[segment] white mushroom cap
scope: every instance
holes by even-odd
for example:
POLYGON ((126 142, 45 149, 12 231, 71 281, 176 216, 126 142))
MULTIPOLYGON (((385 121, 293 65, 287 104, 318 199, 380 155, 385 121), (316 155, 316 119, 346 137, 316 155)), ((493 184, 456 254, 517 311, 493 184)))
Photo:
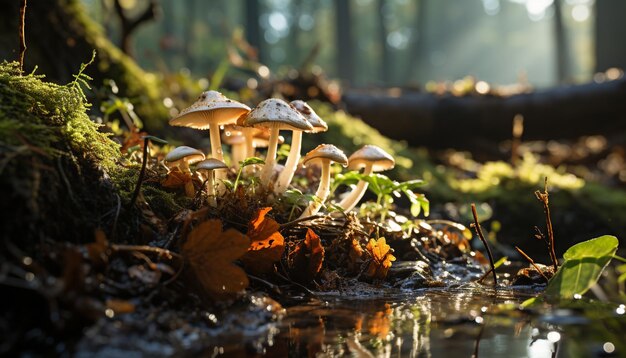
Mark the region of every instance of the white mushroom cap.
POLYGON ((196 170, 210 170, 223 169, 227 169, 228 167, 225 163, 217 159, 213 158, 208 158, 196 164, 196 170))
POLYGON ((307 153, 303 160, 303 164, 316 163, 325 160, 329 160, 341 164, 345 167, 348 163, 348 159, 342 151, 335 146, 330 144, 321 144, 314 149, 307 153))
POLYGON ((202 93, 196 102, 189 107, 182 110, 178 116, 170 120, 169 124, 175 126, 182 126, 191 127, 197 129, 209 129, 210 123, 221 125, 222 124, 234 123, 241 115, 249 112, 250 108, 246 105, 236 101, 229 99, 217 91, 207 91, 202 93))
POLYGON ((261 102, 246 116, 242 119, 243 125, 248 126, 272 128, 277 128, 287 130, 311 131, 313 127, 306 119, 303 115, 292 106, 286 102, 280 99, 271 98, 261 102))
POLYGON ((353 153, 349 158, 350 163, 348 168, 351 170, 357 170, 371 164, 373 172, 385 171, 394 168, 395 164, 394 158, 380 147, 373 145, 365 145, 360 149, 353 153))
POLYGON ((165 161, 169 163, 177 162, 183 159, 186 159, 187 163, 194 163, 205 159, 205 155, 200 151, 196 149, 186 146, 179 146, 174 149, 168 153, 165 157, 165 161))
POLYGON ((328 130, 328 126, 325 121, 320 118, 316 113, 305 101, 299 100, 295 100, 289 103, 296 108, 307 120, 313 127, 313 130, 309 131, 312 133, 324 132, 328 130))

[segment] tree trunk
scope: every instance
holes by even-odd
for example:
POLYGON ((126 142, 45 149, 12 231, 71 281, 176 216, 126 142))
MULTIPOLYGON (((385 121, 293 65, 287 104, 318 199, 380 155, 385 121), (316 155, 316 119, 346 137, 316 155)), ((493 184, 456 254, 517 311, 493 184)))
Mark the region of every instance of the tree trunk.
POLYGON ((556 65, 557 79, 558 83, 566 83, 569 74, 568 67, 568 60, 567 51, 568 53, 567 39, 563 22, 562 7, 561 0, 554 0, 553 6, 554 8, 554 20, 553 24, 554 28, 554 35, 556 56, 556 65))
POLYGON ((349 85, 354 83, 354 73, 353 42, 351 31, 351 15, 350 0, 336 0, 335 3, 336 41, 337 51, 336 49, 337 63, 337 77, 345 81, 345 84, 349 85))
MULTIPOLYGON (((74 80, 73 75, 79 71, 81 64, 90 61, 93 49, 97 52, 93 64, 86 69, 85 73, 93 78, 91 84, 93 88, 102 88, 104 79, 113 79, 120 91, 117 95, 132 98, 137 113, 150 125, 156 126, 168 117, 167 110, 162 104, 158 84, 104 36, 101 28, 86 15, 86 11, 79 0, 51 0, 49 1, 32 1, 28 3, 26 18, 26 37, 28 49, 25 58, 25 72, 31 72, 37 66, 37 73, 46 75, 47 79, 62 84, 74 80)), ((0 6, 3 10, 0 14, 0 57, 6 59, 17 59, 18 41, 18 27, 19 1, 9 0, 0 0, 0 6)), ((95 103, 92 110, 98 112, 99 104, 95 103)))
POLYGON ((426 55, 425 51, 426 47, 427 26, 426 7, 426 0, 415 0, 415 12, 413 16, 414 20, 413 31, 409 51, 408 67, 405 72, 410 80, 414 79, 416 75, 421 79, 421 71, 424 66, 424 59, 426 55))
POLYGON ((385 84, 391 80, 391 55, 389 46, 387 42, 388 30, 386 25, 386 21, 384 11, 386 0, 378 0, 377 3, 378 40, 380 48, 380 52, 381 56, 380 63, 379 74, 381 82, 385 84))
POLYGON ((250 45, 257 49, 258 54, 258 58, 261 63, 265 63, 265 55, 263 47, 262 36, 259 21, 261 10, 259 0, 246 0, 244 8, 245 14, 245 27, 246 39, 250 45))
POLYGON ((417 92, 404 94, 399 97, 358 93, 347 93, 342 97, 349 113, 362 117, 365 122, 376 128, 384 135, 397 140, 406 140, 410 145, 438 148, 460 148, 469 149, 484 148, 511 138, 513 117, 518 113, 524 116, 524 140, 576 138, 585 135, 626 133, 626 78, 614 81, 561 87, 506 97, 488 96, 473 96, 457 97, 449 95, 441 96, 417 92))
POLYGON ((626 1, 622 0, 599 0, 595 2, 596 17, 595 22, 595 39, 596 71, 603 72, 612 67, 622 68, 626 68, 626 41, 618 40, 626 31, 626 21, 624 21, 624 14, 626 14, 626 1))

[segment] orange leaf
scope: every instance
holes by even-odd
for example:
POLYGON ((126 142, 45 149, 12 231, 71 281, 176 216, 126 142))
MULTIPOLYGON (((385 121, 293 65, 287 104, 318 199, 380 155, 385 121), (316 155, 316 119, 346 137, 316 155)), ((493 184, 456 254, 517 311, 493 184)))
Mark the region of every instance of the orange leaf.
POLYGON ((244 270, 232 262, 245 254, 251 242, 245 235, 234 229, 222 230, 221 220, 213 219, 201 223, 189 233, 187 240, 182 248, 182 253, 188 261, 195 276, 204 289, 215 297, 239 292, 248 286, 248 278, 244 270))
POLYGON ((315 279, 322 267, 325 252, 318 235, 313 230, 308 229, 305 239, 301 242, 291 254, 291 260, 292 264, 291 277, 295 280, 302 283, 307 283, 315 279))
POLYGON ((390 331, 391 325, 391 320, 390 318, 393 311, 388 303, 386 303, 384 310, 378 311, 369 319, 367 323, 369 334, 377 336, 380 338, 386 338, 390 331))
POLYGON ((383 279, 387 276, 388 271, 392 264, 396 259, 392 254, 390 246, 386 244, 386 239, 383 237, 377 240, 371 238, 366 248, 370 253, 372 257, 367 269, 366 276, 376 279, 383 279))
POLYGON ((258 210, 256 216, 249 222, 247 235, 251 240, 251 244, 249 249, 242 259, 246 268, 256 274, 266 273, 271 272, 274 268, 274 263, 281 259, 285 249, 284 238, 278 231, 279 225, 275 220, 265 215, 273 208, 267 207, 258 210))

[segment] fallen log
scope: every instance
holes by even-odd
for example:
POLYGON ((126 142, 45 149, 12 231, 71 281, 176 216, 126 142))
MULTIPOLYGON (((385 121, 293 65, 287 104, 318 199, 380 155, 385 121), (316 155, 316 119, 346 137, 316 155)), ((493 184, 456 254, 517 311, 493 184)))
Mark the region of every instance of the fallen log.
POLYGON ((511 138, 513 117, 518 113, 524 116, 524 140, 568 139, 597 134, 607 135, 626 132, 626 77, 612 81, 565 86, 508 96, 484 95, 474 94, 460 97, 451 95, 438 95, 421 92, 408 92, 396 96, 358 92, 346 92, 342 99, 348 112, 361 118, 367 123, 378 129, 382 134, 394 139, 407 141, 410 145, 434 148, 457 148, 462 149, 483 148, 487 145, 494 145, 511 138))

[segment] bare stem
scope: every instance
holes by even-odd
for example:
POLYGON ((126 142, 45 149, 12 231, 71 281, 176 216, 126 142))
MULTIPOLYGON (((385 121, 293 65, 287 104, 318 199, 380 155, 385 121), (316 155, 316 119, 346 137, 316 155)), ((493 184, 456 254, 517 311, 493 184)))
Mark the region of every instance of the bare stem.
POLYGON ((543 272, 536 264, 533 259, 524 252, 519 247, 515 246, 516 251, 522 255, 541 275, 547 282, 548 280, 548 279, 543 272))
POLYGON ((547 243, 549 251, 550 258, 552 262, 555 272, 558 268, 558 262, 557 257, 555 251, 554 236, 549 206, 549 194, 547 188, 548 183, 548 179, 546 176, 544 183, 544 192, 536 191, 535 195, 540 202, 541 202, 543 206, 546 219, 546 223, 548 238, 547 243))
POLYGON ((476 232, 480 239, 483 243, 486 249, 491 267, 491 271, 493 276, 494 282, 494 288, 498 287, 497 286, 497 278, 493 256, 489 246, 483 234, 479 223, 475 205, 473 202, 471 205, 472 212, 474 219, 474 227, 476 232))
POLYGON ((140 192, 141 185, 143 181, 145 173, 146 166, 147 164, 148 150, 149 140, 148 138, 144 138, 144 144, 143 153, 142 166, 139 175, 138 181, 134 190, 133 195, 129 204, 129 208, 133 207, 140 192))
POLYGON ((20 72, 23 73, 24 63, 24 57, 26 49, 25 34, 25 17, 27 4, 27 0, 21 0, 20 12, 19 35, 19 56, 20 72))

